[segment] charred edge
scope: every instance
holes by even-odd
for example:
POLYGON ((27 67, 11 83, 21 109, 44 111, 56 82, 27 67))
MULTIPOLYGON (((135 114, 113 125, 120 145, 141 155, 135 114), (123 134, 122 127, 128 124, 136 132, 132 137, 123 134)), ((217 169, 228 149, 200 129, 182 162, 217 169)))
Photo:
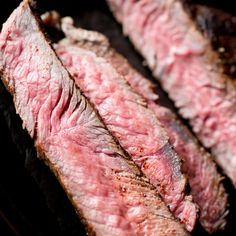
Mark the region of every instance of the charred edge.
MULTIPOLYGON (((11 88, 6 81, 5 77, 6 78, 7 77, 4 72, 4 68, 3 70, 0 70, 0 76, 1 80, 3 83, 3 84, 8 92, 10 93, 8 94, 11 94, 12 100, 15 104, 15 100, 16 96, 15 93, 14 88, 11 88)), ((36 139, 37 135, 37 124, 35 124, 34 129, 33 131, 32 129, 33 134, 32 139, 36 139)))
POLYGON ((216 63, 223 67, 223 71, 225 75, 228 75, 231 80, 235 81, 236 73, 236 29, 235 31, 236 25, 236 18, 232 15, 222 10, 217 9, 212 7, 196 4, 185 3, 184 5, 186 11, 192 19, 196 24, 198 30, 202 33, 205 38, 210 41, 212 48, 217 54, 219 58, 216 63))
POLYGON ((46 30, 45 25, 43 24, 39 14, 38 15, 37 8, 37 4, 36 0, 28 0, 28 5, 31 11, 31 13, 35 18, 39 28, 40 28, 41 31, 44 37, 49 44, 50 45, 52 44, 51 39, 48 34, 46 30))

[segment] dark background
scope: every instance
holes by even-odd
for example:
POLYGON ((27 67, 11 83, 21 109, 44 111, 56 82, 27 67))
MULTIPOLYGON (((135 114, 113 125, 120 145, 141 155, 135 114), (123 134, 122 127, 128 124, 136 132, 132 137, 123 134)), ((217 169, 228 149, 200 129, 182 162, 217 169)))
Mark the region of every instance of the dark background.
MULTIPOLYGON (((41 161, 37 159, 36 154, 33 148, 33 144, 26 133, 21 133, 20 120, 17 116, 10 117, 8 112, 3 112, 10 108, 14 111, 12 107, 11 99, 3 88, 0 91, 0 137, 1 153, 0 176, 0 235, 8 236, 9 235, 39 235, 43 236, 50 235, 59 235, 63 236, 78 235, 85 235, 85 232, 66 196, 54 177, 41 161)), ((122 36, 120 26, 116 23, 103 0, 90 0, 78 1, 64 0, 58 1, 46 0, 37 2, 39 14, 52 9, 59 11, 62 16, 67 15, 75 16, 74 17, 78 26, 99 31, 107 35, 110 39, 113 46, 121 53, 125 55, 133 66, 150 79, 152 79, 151 75, 148 69, 143 67, 141 57, 136 53, 127 39, 122 36)), ((227 219, 228 223, 226 228, 223 232, 219 232, 213 235, 236 235, 236 227, 234 226, 236 217, 236 192, 226 177, 224 183, 229 193, 230 213, 227 219)), ((0 23, 3 23, 11 13, 18 5, 20 1, 9 0, 0 7, 0 23)), ((236 11, 231 0, 209 1, 197 1, 206 4, 211 4, 234 14, 236 11)), ((161 103, 175 110, 165 93, 158 89, 161 99, 161 103)), ((201 227, 198 225, 193 235, 207 235, 201 227)))

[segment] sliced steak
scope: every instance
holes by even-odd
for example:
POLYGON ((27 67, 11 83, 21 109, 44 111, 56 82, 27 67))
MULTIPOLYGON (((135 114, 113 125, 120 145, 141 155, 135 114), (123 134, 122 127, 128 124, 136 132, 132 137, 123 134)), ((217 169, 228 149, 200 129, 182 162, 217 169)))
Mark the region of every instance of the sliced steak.
POLYGON ((157 195, 154 189, 140 173, 140 172, 119 147, 111 136, 90 104, 76 86, 50 46, 41 30, 37 19, 31 9, 29 1, 25 0, 20 5, 11 15, 3 27, 0 37, 0 67, 3 82, 13 96, 16 109, 23 121, 23 125, 34 140, 35 146, 38 152, 58 178, 67 193, 77 212, 81 214, 83 221, 87 223, 88 230, 93 235, 187 235, 180 224, 171 215, 167 208, 157 195))
POLYGON ((227 195, 223 185, 221 182, 222 177, 218 173, 215 165, 210 154, 200 147, 196 139, 182 122, 168 109, 157 104, 156 101, 158 97, 154 92, 154 85, 135 70, 129 65, 128 61, 115 51, 110 46, 107 38, 101 34, 93 31, 89 31, 74 27, 72 18, 62 18, 62 29, 66 36, 66 38, 60 43, 66 46, 75 45, 93 51, 99 56, 105 58, 128 82, 133 88, 147 100, 148 106, 155 114, 161 122, 170 138, 170 142, 174 147, 175 151, 183 158, 183 170, 188 177, 194 201, 200 206, 200 222, 207 231, 211 233, 219 229, 223 229, 226 223, 225 218, 227 212, 226 208, 227 204, 227 195))
POLYGON ((110 7, 117 18, 123 25, 124 32, 128 35, 135 46, 142 54, 145 58, 154 75, 160 82, 171 98, 179 109, 180 114, 185 118, 189 120, 194 132, 195 132, 202 143, 208 148, 210 148, 218 163, 236 186, 236 141, 235 137, 236 129, 236 94, 235 83, 227 76, 223 73, 224 69, 220 62, 218 55, 213 50, 209 41, 197 28, 196 24, 185 10, 181 1, 175 0, 162 1, 160 0, 142 0, 138 1, 132 0, 108 0, 110 7))
POLYGON ((170 145, 166 133, 152 111, 146 108, 147 105, 143 98, 133 91, 122 76, 103 58, 98 56, 89 50, 83 49, 73 45, 64 45, 61 41, 55 48, 58 55, 75 80, 76 83, 95 106, 108 128, 118 140, 123 148, 131 155, 134 162, 138 165, 149 180, 155 186, 165 202, 176 217, 180 219, 186 226, 189 231, 193 229, 196 218, 196 206, 191 201, 191 196, 185 196, 186 180, 181 171, 181 163, 179 158, 170 145))

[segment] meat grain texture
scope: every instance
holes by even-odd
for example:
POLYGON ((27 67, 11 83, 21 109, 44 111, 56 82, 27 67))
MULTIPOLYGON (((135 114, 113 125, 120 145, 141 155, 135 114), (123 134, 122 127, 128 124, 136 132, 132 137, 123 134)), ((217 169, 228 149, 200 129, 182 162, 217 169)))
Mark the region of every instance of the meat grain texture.
POLYGON ((20 5, 11 15, 3 27, 0 37, 0 67, 3 82, 14 98, 15 107, 21 118, 24 126, 35 141, 35 145, 39 154, 49 165, 60 181, 72 202, 77 212, 81 214, 91 234, 104 235, 187 235, 181 225, 171 215, 167 208, 157 195, 154 189, 140 173, 137 168, 128 158, 115 142, 88 101, 76 86, 50 46, 40 28, 38 20, 31 9, 30 2, 25 0, 20 5))
POLYGON ((84 30, 73 26, 73 20, 68 17, 61 19, 62 25, 62 29, 66 36, 67 37, 60 42, 66 47, 74 45, 78 47, 87 49, 94 52, 100 57, 104 58, 108 62, 124 77, 134 90, 145 98, 148 106, 155 114, 164 127, 176 152, 183 158, 183 170, 186 174, 188 178, 194 200, 199 205, 200 211, 200 222, 207 231, 211 233, 220 229, 223 229, 226 223, 225 217, 227 214, 227 195, 223 185, 221 182, 222 177, 217 171, 215 164, 210 155, 198 143, 196 139, 182 122, 168 109, 157 104, 158 95, 154 93, 155 86, 130 66, 127 60, 111 48, 108 39, 103 35, 97 32, 84 30))

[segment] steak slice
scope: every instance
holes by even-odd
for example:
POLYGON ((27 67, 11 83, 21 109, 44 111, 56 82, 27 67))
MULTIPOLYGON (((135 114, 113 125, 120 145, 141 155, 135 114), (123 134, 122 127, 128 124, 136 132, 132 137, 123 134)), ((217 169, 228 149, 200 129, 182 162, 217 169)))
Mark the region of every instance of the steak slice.
POLYGON ((185 10, 182 2, 177 0, 170 0, 166 1, 156 0, 142 0, 138 1, 130 0, 125 1, 121 0, 107 0, 111 8, 118 21, 122 22, 124 32, 128 35, 135 46, 145 58, 154 75, 160 82, 171 98, 179 109, 180 114, 185 118, 189 120, 190 124, 200 140, 207 148, 210 148, 218 163, 236 186, 236 141, 235 137, 236 129, 236 97, 235 82, 231 80, 228 76, 224 74, 224 69, 216 52, 214 52, 209 41, 197 28, 196 24, 185 10))
POLYGON ((88 101, 81 93, 80 89, 76 86, 50 46, 40 28, 38 20, 31 9, 30 2, 25 0, 20 5, 11 15, 3 27, 0 37, 0 67, 3 82, 13 96, 16 109, 23 121, 23 125, 34 140, 35 146, 39 154, 50 167, 61 183, 67 193, 77 212, 81 214, 83 221, 87 223, 88 231, 93 235, 187 235, 180 223, 173 218, 165 205, 160 199, 153 188, 147 181, 129 158, 116 143, 88 101))
POLYGON ((118 140, 123 148, 130 154, 135 162, 150 181, 157 189, 164 201, 177 218, 181 220, 189 231, 193 229, 196 219, 196 205, 192 203, 192 197, 185 194, 186 180, 181 171, 181 163, 179 158, 170 145, 166 133, 157 119, 154 113, 146 107, 147 105, 143 98, 133 91, 122 76, 103 58, 98 56, 91 51, 71 45, 64 45, 61 41, 55 48, 58 55, 75 80, 76 83, 95 106, 108 128, 118 140))
POLYGON ((226 208, 227 204, 227 195, 223 185, 221 182, 222 177, 218 173, 214 162, 211 157, 198 143, 196 139, 182 122, 177 118, 173 112, 166 108, 157 104, 156 101, 158 97, 154 92, 154 85, 135 70, 129 65, 128 61, 110 47, 107 37, 97 32, 84 30, 73 26, 73 20, 68 17, 65 18, 61 19, 62 25, 62 29, 66 36, 60 43, 66 46, 76 45, 79 47, 93 51, 99 56, 105 58, 128 82, 135 90, 146 99, 149 108, 154 112, 156 116, 161 122, 170 138, 170 142, 179 156, 183 157, 183 170, 188 177, 189 182, 193 199, 199 206, 200 210, 200 222, 207 231, 211 233, 219 229, 223 229, 226 223, 225 218, 227 212, 226 208))

